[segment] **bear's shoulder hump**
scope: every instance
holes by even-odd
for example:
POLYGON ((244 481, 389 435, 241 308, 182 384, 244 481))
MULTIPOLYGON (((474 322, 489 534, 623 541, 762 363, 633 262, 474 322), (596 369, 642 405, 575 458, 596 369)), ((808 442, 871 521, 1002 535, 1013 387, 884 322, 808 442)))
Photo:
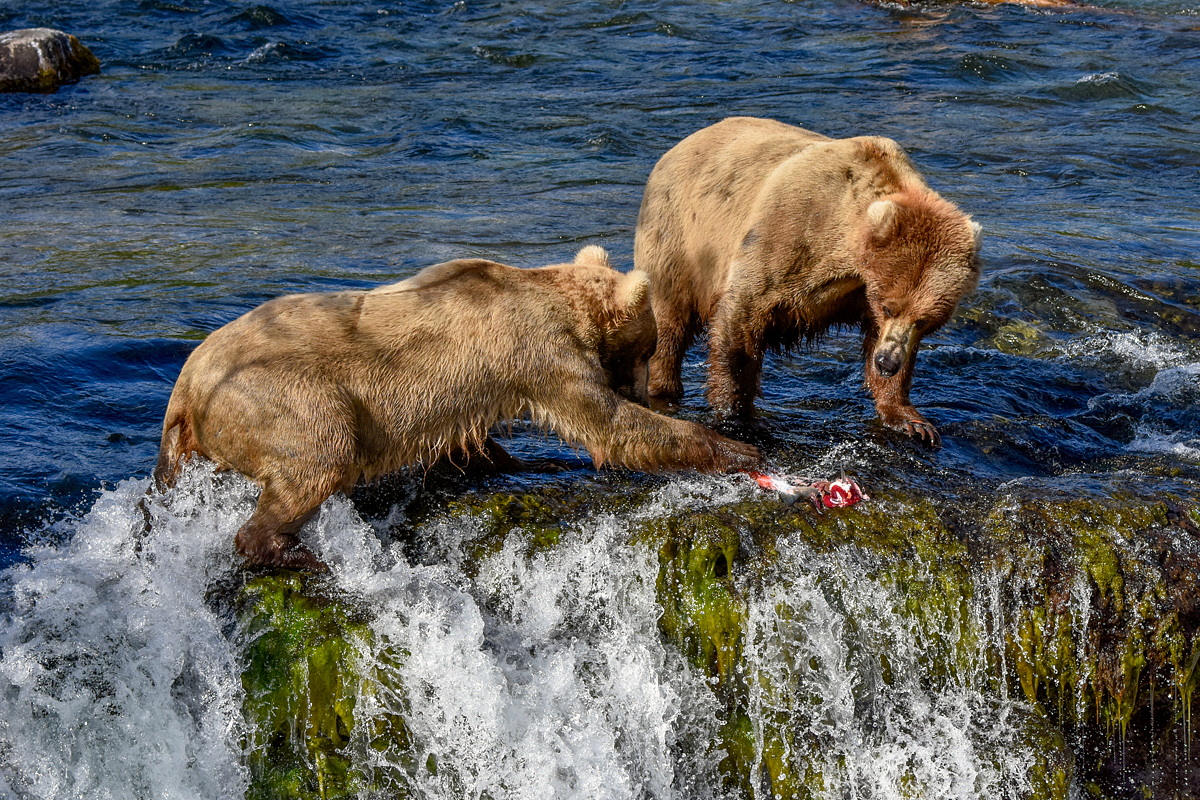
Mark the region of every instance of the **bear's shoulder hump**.
POLYGON ((376 295, 393 294, 431 289, 442 287, 448 288, 454 285, 481 279, 497 279, 511 272, 514 268, 484 259, 459 259, 434 265, 423 269, 416 274, 399 282, 374 288, 371 293, 376 295))

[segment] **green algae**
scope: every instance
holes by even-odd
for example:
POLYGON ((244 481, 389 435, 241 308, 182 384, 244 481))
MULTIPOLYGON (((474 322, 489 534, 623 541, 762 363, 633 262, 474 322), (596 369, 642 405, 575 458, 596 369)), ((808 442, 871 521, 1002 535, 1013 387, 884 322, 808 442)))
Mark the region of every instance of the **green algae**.
MULTIPOLYGON (((1174 724, 1190 739, 1190 703, 1199 675, 1197 586, 1200 550, 1184 544, 1196 530, 1197 510, 1185 500, 1126 497, 1044 497, 1004 495, 952 516, 930 499, 889 496, 825 515, 760 499, 646 518, 620 512, 630 523, 629 542, 656 555, 659 570, 655 586, 661 634, 708 680, 720 709, 719 733, 712 745, 728 795, 745 797, 822 798, 837 785, 841 764, 798 723, 820 701, 792 679, 804 666, 788 663, 788 635, 811 611, 777 599, 768 633, 756 632, 750 606, 832 558, 838 569, 823 578, 831 602, 837 602, 838 582, 871 581, 891 605, 873 611, 893 616, 919 646, 918 679, 933 692, 965 684, 1026 699, 1030 711, 1014 724, 1021 746, 1031 752, 1028 798, 1066 799, 1074 782, 1104 795, 1103 758, 1078 764, 1067 741, 1087 729, 1123 747, 1149 704, 1159 703, 1158 732, 1174 724), (778 640, 771 662, 754 655, 763 634, 778 640), (794 564, 798 551, 811 560, 794 564)), ((396 673, 371 674, 359 654, 371 648, 369 628, 354 605, 317 598, 292 578, 261 578, 248 585, 246 707, 259 739, 248 747, 256 797, 346 797, 363 791, 365 777, 352 769, 354 743, 366 742, 412 772, 415 758, 400 712, 370 716, 370 731, 355 733, 357 703, 396 673)), ((476 576, 481 563, 515 540, 525 558, 558 545, 561 531, 603 506, 589 493, 550 487, 542 491, 469 495, 446 504, 453 519, 471 519, 477 534, 465 543, 464 573, 476 576)), ((858 656, 875 658, 885 685, 900 680, 886 646, 858 656)), ((916 774, 907 774, 900 787, 914 797, 928 796, 916 774)), ((643 496, 635 493, 615 501, 636 508, 643 496)))
POLYGON ((1045 348, 1045 334, 1034 325, 1020 320, 1010 320, 999 328, 992 337, 992 345, 1002 353, 1013 355, 1035 355, 1045 348))
POLYGON ((1015 624, 1007 627, 1007 644, 1022 694, 1031 702, 1071 725, 1098 724, 1111 734, 1125 738, 1132 715, 1148 701, 1148 692, 1161 694, 1170 684, 1143 687, 1142 673, 1149 666, 1154 674, 1170 673, 1186 708, 1190 703, 1186 689, 1194 678, 1181 676, 1180 664, 1192 654, 1193 625, 1190 604, 1177 604, 1171 578, 1145 551, 1146 545, 1174 527, 1167 504, 1139 502, 1129 497, 1102 502, 1090 499, 1029 502, 992 513, 984 523, 996 536, 1009 535, 1013 549, 1005 559, 1013 575, 1015 624), (1088 596, 1068 598, 1072 589, 1088 596))
POLYGON ((739 532, 709 515, 689 515, 655 521, 644 527, 639 541, 657 548, 660 568, 656 589, 663 611, 659 626, 694 665, 716 679, 721 687, 730 687, 734 680, 733 669, 741 660, 747 609, 729 574, 739 551, 739 532))
MULTIPOLYGON (((706 674, 726 709, 727 718, 721 730, 725 783, 740 795, 753 798, 764 785, 773 798, 823 797, 827 784, 822 743, 799 734, 796 723, 821 701, 795 686, 789 677, 804 671, 804 665, 790 664, 783 634, 784 649, 772 653, 784 667, 776 670, 748 659, 745 651, 751 627, 746 593, 786 580, 791 566, 781 559, 781 539, 797 539, 821 554, 852 550, 872 556, 861 563, 867 578, 888 587, 899 601, 891 611, 909 622, 924 645, 921 667, 928 680, 941 686, 978 671, 978 642, 983 633, 970 623, 971 584, 967 550, 927 503, 899 512, 890 504, 819 516, 805 510, 781 509, 777 502, 742 503, 712 512, 696 512, 650 521, 638 529, 634 540, 657 549, 660 567, 657 596, 663 610, 659 627, 692 664, 706 674), (757 554, 751 564, 739 559, 742 536, 750 540, 757 554), (736 581, 731 564, 742 568, 736 581), (898 552, 902 558, 883 557, 898 552)), ((775 604, 773 625, 786 630, 802 623, 807 611, 781 600, 775 604)), ((922 791, 912 775, 913 797, 922 791)), ((879 654, 886 673, 887 655, 879 654)))
POLYGON ((479 535, 468 543, 464 567, 468 577, 476 578, 480 563, 501 551, 510 534, 518 530, 525 532, 525 545, 521 551, 527 556, 551 548, 559 543, 563 519, 574 516, 574 511, 555 494, 536 495, 529 493, 515 495, 501 494, 452 501, 447 504, 446 514, 453 518, 472 519, 479 530, 479 535))
MULTIPOLYGON (((369 668, 361 657, 371 636, 366 617, 350 603, 314 592, 310 579, 295 573, 284 572, 256 577, 244 586, 241 637, 247 642, 242 680, 245 696, 243 712, 252 723, 253 739, 243 743, 252 781, 247 797, 253 800, 292 798, 299 800, 357 797, 370 782, 353 768, 356 724, 356 708, 365 693, 378 692, 388 684, 379 682, 379 670, 369 668)), ((366 730, 360 725, 357 736, 378 751, 407 746, 408 732, 399 714, 374 714, 366 730)))
MULTIPOLYGON (((971 537, 959 537, 927 501, 890 501, 827 517, 771 513, 747 503, 721 513, 692 515, 688 520, 657 521, 647 529, 661 536, 660 561, 667 579, 660 582, 663 631, 694 663, 717 681, 717 692, 732 694, 741 708, 740 659, 731 670, 726 653, 738 659, 745 633, 744 600, 716 574, 715 564, 734 564, 737 530, 760 546, 756 563, 743 571, 776 578, 773 540, 782 535, 801 539, 819 553, 848 548, 883 559, 864 565, 862 576, 892 587, 901 601, 895 611, 910 623, 922 647, 922 679, 933 684, 967 680, 985 667, 1008 669, 1001 679, 1029 701, 1053 741, 1063 742, 1063 731, 1094 725, 1123 749, 1133 717, 1158 696, 1190 732, 1191 699, 1198 678, 1193 593, 1196 569, 1156 570, 1163 553, 1183 559, 1169 544, 1181 527, 1169 501, 1158 502, 1120 497, 1019 501, 1015 512, 1010 498, 1002 498, 972 526, 971 537), (971 614, 978 575, 997 575, 1005 586, 1005 618, 991 621, 1002 648, 984 666, 979 662, 989 634, 971 614), (1160 550, 1145 553, 1147 540, 1160 550)), ((722 731, 728 764, 741 773, 742 794, 754 795, 755 778, 745 770, 761 769, 778 796, 806 797, 820 781, 789 737, 787 719, 731 719, 722 731), (754 748, 746 741, 753 730, 754 748)), ((1037 761, 1031 771, 1034 797, 1066 797, 1075 766, 1054 747, 1055 759, 1037 761)), ((759 677, 760 688, 786 707, 785 691, 759 677)), ((1184 527, 1196 519, 1194 506, 1184 510, 1184 527)), ((1187 566, 1199 563, 1192 550, 1187 566)))

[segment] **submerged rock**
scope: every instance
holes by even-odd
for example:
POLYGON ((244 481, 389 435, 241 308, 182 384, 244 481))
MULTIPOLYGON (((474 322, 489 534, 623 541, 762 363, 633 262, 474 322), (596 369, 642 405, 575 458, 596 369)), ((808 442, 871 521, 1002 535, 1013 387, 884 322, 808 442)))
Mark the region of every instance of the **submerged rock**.
POLYGON ((82 76, 100 73, 100 62, 74 35, 50 28, 30 28, 0 33, 0 92, 53 92, 63 85, 77 82, 82 76))
MULTIPOLYGON (((558 547, 565 526, 587 526, 598 508, 625 527, 627 544, 656 562, 660 634, 708 683, 716 716, 708 748, 729 797, 825 798, 855 793, 880 770, 907 796, 1017 796, 1066 800, 1075 788, 1099 797, 1169 797, 1198 782, 1191 750, 1191 703, 1200 674, 1200 515, 1194 493, 1114 496, 1106 492, 1048 497, 1016 484, 965 509, 922 497, 885 496, 851 509, 820 515, 756 495, 687 511, 647 511, 648 488, 571 491, 552 486, 522 494, 469 494, 450 503, 450 515, 472 532, 456 551, 464 581, 503 552, 533 567, 558 547), (939 732, 951 728, 974 739, 972 774, 949 775, 938 760, 939 732), (911 726, 933 737, 929 752, 894 752, 893 736, 911 726)), ((409 654, 374 640, 364 609, 348 598, 327 596, 329 584, 284 574, 257 577, 242 593, 247 640, 245 712, 260 736, 249 748, 257 797, 370 795, 391 763, 390 791, 403 796, 408 775, 456 768, 421 756, 405 721, 405 691, 388 665, 403 663, 409 654), (355 704, 380 695, 393 698, 387 714, 371 714, 370 730, 356 730, 355 704)), ((498 582, 481 596, 494 611, 506 607, 498 582)), ((446 510, 427 517, 444 526, 446 510)))

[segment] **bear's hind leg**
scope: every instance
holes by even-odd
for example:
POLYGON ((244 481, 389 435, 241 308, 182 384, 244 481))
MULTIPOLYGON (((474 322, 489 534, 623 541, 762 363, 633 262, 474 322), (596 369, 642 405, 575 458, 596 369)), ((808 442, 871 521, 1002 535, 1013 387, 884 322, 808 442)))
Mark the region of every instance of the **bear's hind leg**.
POLYGON ((748 304, 741 304, 731 294, 724 297, 713 319, 710 331, 708 393, 709 404, 718 419, 749 421, 754 417, 754 402, 759 393, 761 373, 765 351, 765 332, 761 321, 748 304))
POLYGON ((509 453, 489 435, 476 451, 459 448, 452 451, 441 459, 439 463, 445 463, 470 476, 477 476, 499 474, 511 474, 523 472, 562 472, 574 468, 570 462, 554 458, 522 459, 509 453))
POLYGON ((183 465, 193 454, 204 454, 196 438, 192 425, 190 415, 185 412, 175 412, 173 424, 166 426, 161 440, 158 458, 153 474, 153 486, 161 493, 174 486, 183 465))
POLYGON ((321 503, 330 495, 318 496, 312 492, 306 499, 288 497, 269 484, 262 491, 255 511, 235 537, 235 547, 253 567, 303 569, 325 571, 328 567, 309 550, 298 542, 296 535, 306 522, 316 515, 321 503))
POLYGON ((684 394, 682 379, 682 364, 687 350, 694 338, 694 329, 687 313, 664 303, 655 302, 654 307, 657 329, 657 343, 655 351, 649 362, 649 376, 647 388, 650 397, 669 400, 679 400, 684 394))

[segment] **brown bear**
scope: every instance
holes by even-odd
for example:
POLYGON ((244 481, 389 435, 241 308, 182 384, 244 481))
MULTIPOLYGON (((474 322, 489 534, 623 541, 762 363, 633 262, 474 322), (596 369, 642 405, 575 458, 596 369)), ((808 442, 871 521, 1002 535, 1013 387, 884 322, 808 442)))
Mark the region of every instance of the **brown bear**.
POLYGON ((236 548, 254 565, 320 569, 322 563, 294 537, 329 495, 412 464, 431 462, 451 454, 511 467, 523 465, 487 437, 494 423, 526 416, 588 450, 597 466, 608 462, 638 470, 749 468, 759 460, 757 448, 722 437, 699 424, 657 414, 625 398, 645 401, 647 366, 656 338, 645 273, 614 271, 602 247, 581 249, 574 263, 523 270, 480 259, 458 260, 429 267, 409 279, 371 290, 292 295, 270 301, 212 333, 186 360, 168 403, 155 479, 160 491, 172 485, 182 462, 195 453, 244 474, 262 487, 257 508, 236 536, 236 548))
POLYGON ((909 391, 920 339, 941 327, 979 280, 980 226, 930 189, 898 145, 885 137, 860 137, 837 140, 774 120, 730 117, 689 136, 663 156, 648 179, 635 236, 635 268, 650 274, 659 345, 650 362, 650 395, 673 399, 682 396, 681 365, 686 349, 705 326, 710 327, 708 400, 718 417, 751 417, 766 349, 785 350, 839 326, 862 326, 866 381, 883 424, 936 445, 941 441, 936 429, 910 404, 909 391))

